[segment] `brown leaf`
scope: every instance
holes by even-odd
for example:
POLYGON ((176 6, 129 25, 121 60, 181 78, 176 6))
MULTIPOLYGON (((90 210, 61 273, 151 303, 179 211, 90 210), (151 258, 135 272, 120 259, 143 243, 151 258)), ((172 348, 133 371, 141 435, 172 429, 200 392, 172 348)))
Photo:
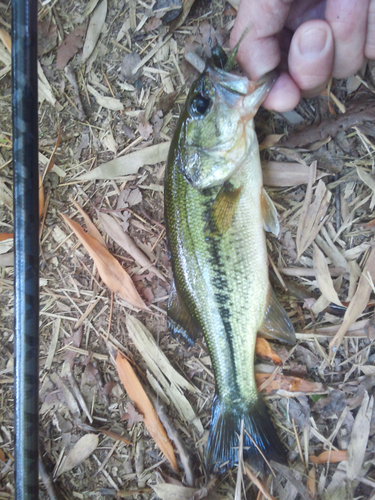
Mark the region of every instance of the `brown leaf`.
POLYGON ((134 307, 144 310, 149 310, 139 295, 130 277, 115 258, 111 255, 107 249, 103 247, 99 241, 91 236, 82 229, 80 225, 65 215, 61 214, 64 220, 74 232, 93 259, 98 269, 100 275, 105 284, 109 287, 111 291, 116 292, 129 304, 134 307))
POLYGON ((14 233, 1 233, 0 236, 0 241, 4 241, 8 239, 12 239, 14 235, 12 234, 14 233))
POLYGON ((83 461, 90 456, 97 447, 99 442, 98 436, 94 434, 87 434, 79 439, 75 444, 68 454, 65 460, 61 464, 59 468, 56 473, 56 477, 57 477, 79 465, 83 461))
POLYGON ((367 261, 362 274, 355 294, 349 304, 344 316, 343 322, 338 331, 330 343, 330 359, 333 359, 337 350, 341 343, 343 338, 351 325, 354 323, 367 306, 372 290, 373 290, 372 285, 375 281, 375 248, 372 249, 367 261))
POLYGON ((78 203, 72 198, 70 198, 72 203, 82 216, 83 217, 86 224, 87 230, 89 235, 96 239, 104 248, 107 248, 107 246, 104 240, 104 239, 95 225, 91 220, 90 218, 78 203))
POLYGON ((265 137, 259 146, 260 148, 260 150, 272 147, 278 143, 285 134, 270 134, 265 137))
POLYGON ((97 212, 98 217, 104 229, 109 236, 128 253, 143 267, 156 274, 161 279, 165 282, 165 277, 160 272, 151 262, 148 258, 137 246, 129 235, 123 231, 123 230, 116 220, 108 214, 97 212))
POLYGON ((327 262, 325 257, 323 253, 315 243, 313 243, 313 266, 316 274, 316 278, 321 292, 324 297, 330 302, 342 306, 342 304, 334 287, 327 262))
POLYGON ((43 20, 38 22, 38 56, 40 57, 45 54, 46 54, 56 47, 57 43, 57 26, 48 19, 43 20))
POLYGON ((336 463, 344 461, 348 460, 347 459, 347 450, 332 450, 330 451, 325 451, 321 453, 321 454, 317 456, 311 455, 309 457, 310 462, 314 464, 332 463, 336 463))
POLYGON ((169 461, 176 473, 178 470, 176 459, 173 448, 168 438, 164 428, 159 420, 152 404, 130 364, 125 357, 119 351, 116 357, 116 366, 119 377, 124 386, 127 393, 138 409, 144 416, 144 422, 153 439, 169 461))
MULTIPOLYGON (((290 376, 286 376, 281 374, 277 374, 273 379, 270 384, 267 385, 264 390, 268 394, 275 394, 279 391, 311 393, 321 393, 324 389, 321 383, 310 382, 306 380, 296 377, 290 376)), ((256 382, 258 387, 267 381, 268 378, 274 375, 267 373, 255 373, 256 382)))
POLYGON ((107 0, 102 0, 97 6, 93 12, 89 24, 87 31, 85 42, 83 48, 81 64, 85 63, 94 50, 102 30, 106 18, 107 12, 107 0))
POLYGON ((86 24, 76 27, 68 36, 67 36, 59 47, 57 51, 56 66, 57 69, 62 70, 66 66, 69 61, 83 46, 85 33, 86 33, 86 24))
MULTIPOLYGON (((310 168, 299 163, 283 162, 276 161, 262 162, 263 181, 264 185, 269 186, 286 187, 299 185, 308 183, 310 174, 310 168)), ((317 170, 317 180, 330 174, 317 170)))
POLYGON ((283 144, 284 147, 295 148, 302 147, 308 144, 331 137, 335 137, 340 130, 344 131, 354 126, 357 126, 367 121, 373 122, 375 118, 375 105, 374 101, 371 97, 369 100, 355 101, 347 107, 346 113, 322 121, 318 124, 314 125, 309 125, 298 130, 294 130, 283 144))
POLYGON ((143 416, 138 413, 135 409, 131 402, 129 402, 126 407, 127 411, 127 412, 123 414, 120 420, 120 421, 124 421, 127 420, 127 429, 131 429, 134 424, 138 422, 143 422, 143 416))
POLYGON ((276 353, 271 347, 267 340, 263 338, 257 336, 255 350, 257 356, 268 359, 272 360, 276 365, 282 365, 282 361, 276 353))
POLYGON ((298 258, 302 255, 315 238, 326 221, 325 213, 326 214, 331 196, 331 192, 328 191, 323 181, 319 180, 318 184, 315 191, 315 198, 313 203, 311 203, 312 195, 312 187, 316 177, 316 162, 314 162, 310 167, 310 177, 306 192, 306 195, 299 220, 296 239, 298 258))

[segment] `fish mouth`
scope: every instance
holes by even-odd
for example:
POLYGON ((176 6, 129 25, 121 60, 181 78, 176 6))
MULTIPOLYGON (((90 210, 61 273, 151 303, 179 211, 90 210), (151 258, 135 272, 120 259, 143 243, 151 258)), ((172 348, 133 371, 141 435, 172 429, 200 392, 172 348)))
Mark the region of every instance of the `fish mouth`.
POLYGON ((245 97, 245 106, 248 110, 253 112, 255 114, 259 107, 263 103, 273 86, 279 76, 279 72, 275 69, 266 74, 262 77, 256 82, 251 82, 251 93, 245 97))

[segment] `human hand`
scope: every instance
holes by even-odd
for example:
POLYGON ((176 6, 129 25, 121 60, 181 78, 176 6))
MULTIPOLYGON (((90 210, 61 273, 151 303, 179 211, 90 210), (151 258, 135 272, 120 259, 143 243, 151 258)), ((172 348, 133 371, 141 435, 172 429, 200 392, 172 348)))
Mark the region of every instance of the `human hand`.
POLYGON ((248 27, 249 30, 240 45, 237 59, 252 80, 257 80, 267 72, 279 66, 281 73, 270 93, 263 104, 266 108, 282 112, 293 109, 298 103, 301 97, 311 97, 320 93, 324 88, 331 77, 340 78, 348 77, 360 69, 366 58, 375 59, 375 0, 241 0, 236 20, 230 38, 231 48, 235 45, 248 27))

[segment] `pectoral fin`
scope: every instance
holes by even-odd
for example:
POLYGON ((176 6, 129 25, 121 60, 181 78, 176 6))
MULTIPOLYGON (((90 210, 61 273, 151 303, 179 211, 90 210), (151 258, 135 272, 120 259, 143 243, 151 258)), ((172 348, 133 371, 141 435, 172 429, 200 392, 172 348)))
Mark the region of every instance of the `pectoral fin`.
POLYGON ((276 295, 271 286, 270 285, 269 294, 269 303, 263 323, 259 331, 261 335, 267 338, 272 338, 286 343, 295 344, 296 340, 294 328, 286 312, 280 303, 276 295))
POLYGON ((181 339, 191 346, 194 344, 201 332, 200 328, 191 316, 186 306, 180 297, 176 288, 174 280, 171 285, 168 303, 168 319, 167 321, 169 330, 172 335, 181 339))
POLYGON ((217 195, 212 207, 207 230, 217 234, 225 234, 232 224, 235 216, 238 203, 241 193, 242 187, 236 188, 229 182, 226 182, 222 187, 217 195))
POLYGON ((271 232, 278 237, 280 229, 278 220, 278 216, 276 208, 273 202, 263 187, 261 197, 261 206, 264 224, 264 228, 267 232, 271 232))

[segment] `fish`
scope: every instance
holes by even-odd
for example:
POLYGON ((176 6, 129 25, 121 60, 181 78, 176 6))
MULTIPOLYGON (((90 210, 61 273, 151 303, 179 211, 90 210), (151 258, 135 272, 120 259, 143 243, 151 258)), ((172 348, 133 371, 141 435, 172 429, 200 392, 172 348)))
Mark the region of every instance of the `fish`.
POLYGON ((207 472, 219 474, 238 464, 239 437, 243 428, 243 458, 260 471, 270 459, 286 464, 286 452, 269 415, 265 402, 258 393, 254 373, 254 353, 257 333, 293 344, 295 340, 293 325, 269 284, 265 230, 278 235, 279 227, 276 208, 263 187, 259 147, 254 125, 254 115, 272 87, 277 76, 274 71, 255 83, 230 71, 237 53, 235 49, 228 58, 222 49, 214 48, 202 74, 192 85, 172 139, 167 161, 164 186, 165 224, 174 280, 171 286, 168 304, 168 324, 172 334, 181 336, 191 345, 203 334, 210 354, 215 378, 215 389, 205 461, 207 472))

